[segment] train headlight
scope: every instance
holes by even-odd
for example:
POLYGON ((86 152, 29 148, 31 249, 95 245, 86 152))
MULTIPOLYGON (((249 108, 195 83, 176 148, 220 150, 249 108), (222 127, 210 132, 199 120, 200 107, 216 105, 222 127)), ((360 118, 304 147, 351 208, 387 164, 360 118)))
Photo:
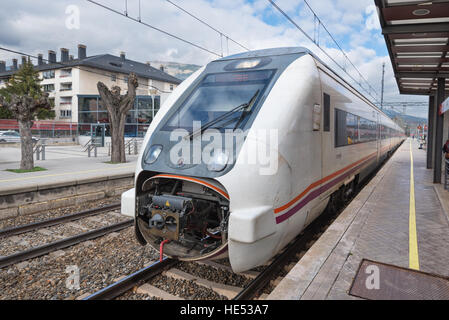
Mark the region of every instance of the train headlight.
POLYGON ((145 163, 150 164, 154 163, 158 158, 162 150, 162 145, 153 145, 149 150, 145 159, 145 163))
POLYGON ((235 66, 235 69, 246 69, 253 68, 257 66, 261 63, 261 59, 254 59, 250 60, 246 60, 239 63, 235 66))
POLYGON ((236 70, 247 70, 251 69, 260 68, 267 65, 271 63, 272 59, 268 57, 263 57, 261 58, 251 58, 243 60, 235 60, 230 63, 223 68, 227 71, 236 70))
POLYGON ((214 154, 211 158, 209 163, 207 167, 209 171, 219 172, 223 170, 226 166, 228 162, 229 158, 227 153, 220 150, 220 151, 214 150, 214 154))

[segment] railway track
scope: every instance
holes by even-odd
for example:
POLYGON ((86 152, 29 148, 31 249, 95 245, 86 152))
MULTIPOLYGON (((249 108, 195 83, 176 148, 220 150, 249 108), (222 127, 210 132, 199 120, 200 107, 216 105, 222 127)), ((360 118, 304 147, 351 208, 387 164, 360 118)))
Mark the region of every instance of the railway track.
MULTIPOLYGON (((108 300, 117 298, 133 289, 138 292, 146 292, 147 296, 153 293, 156 298, 167 299, 171 299, 180 298, 169 294, 161 294, 159 290, 151 284, 151 279, 160 275, 191 282, 209 289, 228 299, 239 300, 249 300, 254 298, 275 279, 277 274, 283 270, 293 257, 310 247, 317 238, 317 234, 330 224, 330 219, 329 215, 324 215, 313 223, 298 237, 287 246, 284 251, 276 256, 268 265, 264 266, 262 272, 251 271, 238 274, 248 279, 248 284, 243 287, 232 286, 212 281, 184 271, 177 267, 181 262, 172 259, 166 258, 162 261, 155 262, 146 267, 119 280, 103 289, 98 291, 83 298, 83 300, 108 300)), ((214 262, 207 261, 205 262, 191 262, 192 265, 203 265, 231 273, 233 272, 229 266, 214 262)))
POLYGON ((127 276, 111 285, 83 299, 84 300, 106 300, 113 299, 131 289, 140 283, 146 281, 151 278, 163 272, 167 268, 175 265, 177 261, 170 259, 166 258, 161 261, 154 262, 154 263, 142 269, 127 276))
POLYGON ((123 229, 127 228, 133 225, 133 219, 118 223, 98 229, 87 232, 64 239, 39 246, 3 257, 0 258, 0 269, 22 261, 30 259, 44 255, 54 251, 72 246, 81 242, 93 239, 107 234, 112 232, 119 231, 123 229))
MULTIPOLYGON (((282 279, 282 273, 286 273, 290 270, 321 235, 326 230, 357 194, 382 167, 380 165, 360 186, 356 192, 348 201, 344 203, 335 211, 327 210, 309 226, 279 254, 259 272, 254 271, 240 274, 249 278, 249 282, 242 288, 223 285, 177 269, 179 261, 166 258, 161 262, 155 262, 148 266, 120 280, 97 292, 87 296, 82 300, 98 300, 113 299, 119 297, 129 291, 137 288, 136 292, 139 292, 139 288, 143 288, 140 292, 163 299, 176 299, 181 298, 168 293, 167 295, 161 294, 161 290, 151 285, 151 280, 158 275, 163 275, 187 281, 191 281, 208 288, 229 299, 236 300, 250 300, 258 297, 263 299, 264 295, 263 292, 269 288, 271 284, 278 282, 282 279)), ((231 267, 213 262, 200 263, 228 272, 232 272, 231 267)), ((192 262, 192 264, 198 264, 198 262, 192 262)))
POLYGON ((116 203, 108 205, 102 207, 90 209, 50 219, 45 220, 23 225, 13 227, 0 230, 0 238, 24 233, 36 230, 37 229, 43 228, 77 220, 107 211, 116 209, 120 208, 120 203, 116 203))
MULTIPOLYGON (((61 239, 61 240, 51 242, 24 250, 15 253, 0 257, 0 269, 17 263, 23 261, 41 256, 57 250, 66 248, 72 246, 81 242, 97 238, 107 234, 125 229, 133 225, 133 219, 128 220, 116 223, 61 239)), ((119 203, 115 203, 101 207, 91 209, 37 222, 0 230, 0 237, 5 238, 22 234, 47 227, 54 226, 81 219, 94 215, 107 212, 121 207, 119 203)))

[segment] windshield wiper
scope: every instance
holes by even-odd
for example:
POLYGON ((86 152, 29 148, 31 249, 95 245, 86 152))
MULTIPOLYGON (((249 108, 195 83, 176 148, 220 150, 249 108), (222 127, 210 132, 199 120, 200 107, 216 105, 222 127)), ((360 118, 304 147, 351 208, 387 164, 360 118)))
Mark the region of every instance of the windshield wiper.
POLYGON ((248 109, 251 110, 251 107, 255 101, 260 91, 260 89, 258 89, 248 102, 242 104, 236 107, 222 115, 211 121, 207 123, 199 129, 185 136, 184 135, 184 139, 191 139, 199 134, 202 134, 205 130, 227 118, 242 109, 246 109, 242 112, 242 116, 238 119, 238 124, 240 124, 243 119, 246 115, 246 113, 244 117, 244 112, 249 113, 248 109))
POLYGON ((258 89, 255 94, 250 100, 247 104, 243 111, 234 127, 233 131, 235 131, 248 114, 251 114, 252 110, 253 110, 252 107, 257 97, 260 90, 258 89))

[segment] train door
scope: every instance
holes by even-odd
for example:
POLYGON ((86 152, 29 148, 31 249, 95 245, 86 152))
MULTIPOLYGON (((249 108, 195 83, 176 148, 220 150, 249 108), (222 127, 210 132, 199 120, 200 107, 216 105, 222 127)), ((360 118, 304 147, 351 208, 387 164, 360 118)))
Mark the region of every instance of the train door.
MULTIPOLYGON (((342 157, 341 152, 335 148, 335 107, 335 103, 338 99, 337 93, 329 87, 325 87, 322 94, 323 115, 321 135, 321 152, 322 156, 320 161, 321 163, 321 177, 320 175, 321 182, 326 177, 337 171, 342 157)), ((325 205, 328 203, 324 200, 330 197, 331 190, 325 189, 325 183, 322 182, 320 193, 320 197, 319 197, 321 205, 325 205)))
POLYGON ((331 149, 332 138, 331 131, 331 98, 329 94, 323 92, 322 96, 323 98, 322 104, 323 106, 323 122, 321 138, 321 155, 322 153, 321 162, 321 180, 325 171, 326 166, 329 165, 325 161, 326 157, 329 156, 328 154, 331 149))
MULTIPOLYGON (((321 172, 320 179, 322 180, 324 176, 329 168, 329 157, 331 156, 330 152, 332 149, 332 145, 333 141, 331 131, 331 95, 323 91, 322 96, 322 126, 320 143, 321 147, 321 172)), ((328 196, 324 193, 320 191, 320 200, 322 200, 328 196)), ((318 208, 319 212, 322 208, 318 208)))
POLYGON ((381 151, 381 130, 380 115, 381 114, 377 113, 377 163, 380 163, 381 151))
MULTIPOLYGON (((320 99, 321 105, 315 104, 314 107, 314 113, 313 117, 318 121, 314 121, 314 125, 312 137, 313 145, 321 147, 315 147, 315 151, 313 152, 312 163, 310 163, 310 170, 309 174, 313 179, 313 183, 320 181, 322 181, 323 175, 323 169, 326 164, 324 161, 328 152, 325 146, 326 137, 330 134, 330 96, 327 94, 322 94, 320 99)), ((319 197, 315 199, 307 210, 307 214, 305 222, 305 226, 308 225, 318 217, 324 209, 327 203, 327 202, 322 201, 322 192, 320 191, 319 197)), ((318 187, 321 189, 321 185, 318 187)))

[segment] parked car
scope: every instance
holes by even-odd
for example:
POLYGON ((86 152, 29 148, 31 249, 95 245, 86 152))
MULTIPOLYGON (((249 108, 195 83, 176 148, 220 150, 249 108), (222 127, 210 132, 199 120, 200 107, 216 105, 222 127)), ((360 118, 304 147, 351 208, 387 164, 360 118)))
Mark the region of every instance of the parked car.
MULTIPOLYGON (((20 135, 18 132, 11 130, 7 131, 4 131, 0 132, 0 143, 3 142, 19 143, 21 142, 20 135)), ((32 142, 35 143, 40 140, 38 139, 40 138, 35 137, 32 137, 32 142)))

